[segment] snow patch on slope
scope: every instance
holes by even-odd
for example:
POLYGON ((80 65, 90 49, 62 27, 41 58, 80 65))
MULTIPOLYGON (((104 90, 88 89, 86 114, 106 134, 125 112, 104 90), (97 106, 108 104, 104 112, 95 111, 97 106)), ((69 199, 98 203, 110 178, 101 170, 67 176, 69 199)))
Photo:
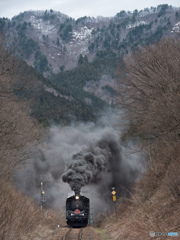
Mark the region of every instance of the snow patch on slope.
POLYGON ((173 27, 171 32, 174 33, 172 32, 179 33, 180 33, 180 22, 177 23, 173 26, 175 27, 173 27))
POLYGON ((72 34, 73 39, 77 41, 81 41, 90 37, 91 35, 92 29, 94 28, 90 29, 89 29, 85 26, 83 27, 81 27, 80 31, 76 31, 74 30, 72 34))
POLYGON ((41 18, 39 18, 39 19, 34 16, 31 16, 30 19, 30 21, 32 25, 35 28, 33 29, 39 30, 43 33, 41 34, 47 35, 53 32, 57 32, 57 30, 54 25, 50 24, 50 23, 49 19, 48 21, 45 21, 41 18))
POLYGON ((126 27, 126 29, 129 29, 134 28, 140 25, 145 25, 149 24, 144 21, 137 21, 139 22, 135 22, 134 24, 128 24, 126 27))

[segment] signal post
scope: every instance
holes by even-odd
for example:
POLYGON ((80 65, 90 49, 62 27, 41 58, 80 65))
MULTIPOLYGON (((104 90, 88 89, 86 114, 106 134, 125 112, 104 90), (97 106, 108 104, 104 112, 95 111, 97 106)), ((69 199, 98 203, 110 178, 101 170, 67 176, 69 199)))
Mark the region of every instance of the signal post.
POLYGON ((117 209, 116 198, 116 194, 115 187, 112 187, 112 192, 111 192, 113 196, 114 208, 115 208, 116 220, 118 220, 117 209))
POLYGON ((43 209, 43 205, 46 201, 45 193, 43 189, 43 182, 41 182, 41 211, 43 209))

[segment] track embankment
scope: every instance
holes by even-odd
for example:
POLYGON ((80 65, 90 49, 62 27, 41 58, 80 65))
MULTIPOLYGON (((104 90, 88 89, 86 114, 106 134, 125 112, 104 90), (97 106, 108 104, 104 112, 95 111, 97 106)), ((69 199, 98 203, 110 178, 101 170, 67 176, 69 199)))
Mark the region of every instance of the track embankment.
POLYGON ((66 226, 60 226, 59 229, 56 225, 53 229, 52 227, 50 228, 46 226, 42 225, 39 225, 34 232, 33 232, 27 236, 24 237, 23 240, 102 240, 102 239, 96 230, 96 229, 90 226, 80 229, 78 228, 70 228, 66 226))

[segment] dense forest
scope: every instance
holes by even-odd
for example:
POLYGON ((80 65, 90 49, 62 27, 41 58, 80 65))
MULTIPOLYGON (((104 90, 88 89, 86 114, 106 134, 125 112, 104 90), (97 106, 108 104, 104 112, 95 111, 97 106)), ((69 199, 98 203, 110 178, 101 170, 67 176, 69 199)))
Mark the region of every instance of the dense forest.
MULTIPOLYGON (((35 117, 38 121, 44 125, 48 125, 50 122, 59 123, 64 125, 69 124, 73 120, 86 121, 96 121, 98 114, 109 107, 109 106, 106 102, 97 97, 92 93, 82 90, 88 80, 99 81, 103 73, 104 74, 110 74, 114 76, 115 72, 115 68, 120 61, 120 59, 116 59, 113 63, 109 58, 100 60, 97 59, 91 63, 84 64, 72 70, 62 72, 57 75, 53 75, 50 80, 45 78, 40 74, 36 72, 33 68, 29 67, 24 63, 22 63, 26 65, 29 74, 34 80, 31 86, 26 86, 20 91, 15 91, 16 95, 25 100, 29 102, 31 109, 31 116, 35 117), (37 85, 38 82, 38 87, 33 84, 37 85)), ((104 89, 111 94, 115 96, 115 91, 109 86, 105 86, 104 89)))

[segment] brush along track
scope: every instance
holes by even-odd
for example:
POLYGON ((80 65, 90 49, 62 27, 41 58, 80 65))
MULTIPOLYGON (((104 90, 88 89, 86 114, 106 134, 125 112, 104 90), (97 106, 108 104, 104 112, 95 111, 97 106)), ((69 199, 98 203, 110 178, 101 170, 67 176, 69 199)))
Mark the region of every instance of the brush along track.
POLYGON ((62 240, 82 240, 82 228, 80 229, 76 229, 72 228, 63 236, 62 240))

